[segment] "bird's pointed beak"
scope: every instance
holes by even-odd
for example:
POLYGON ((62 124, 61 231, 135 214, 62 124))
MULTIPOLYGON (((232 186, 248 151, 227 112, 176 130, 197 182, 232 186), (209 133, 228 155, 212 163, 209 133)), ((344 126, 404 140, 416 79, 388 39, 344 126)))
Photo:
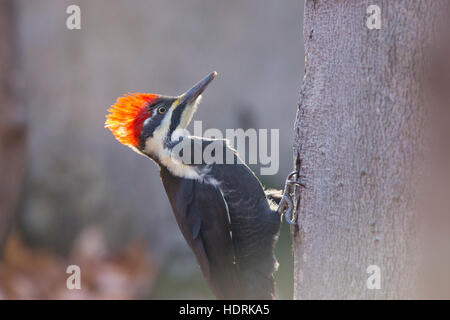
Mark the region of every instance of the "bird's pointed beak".
POLYGON ((196 110, 198 104, 200 100, 199 99, 200 96, 212 80, 216 77, 217 73, 216 72, 212 72, 186 92, 177 98, 172 105, 173 115, 174 119, 178 119, 177 129, 185 129, 189 124, 196 110))
POLYGON ((188 105, 194 102, 203 92, 212 80, 217 76, 217 72, 215 71, 214 71, 200 81, 190 89, 179 97, 178 101, 179 101, 178 105, 188 105))

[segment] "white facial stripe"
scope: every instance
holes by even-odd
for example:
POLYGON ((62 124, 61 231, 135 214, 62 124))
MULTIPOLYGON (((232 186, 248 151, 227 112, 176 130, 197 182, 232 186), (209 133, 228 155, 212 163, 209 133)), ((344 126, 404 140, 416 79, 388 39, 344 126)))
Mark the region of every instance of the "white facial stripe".
POLYGON ((192 119, 193 115, 195 112, 200 102, 201 102, 202 96, 200 95, 194 102, 186 106, 181 116, 180 123, 178 127, 178 128, 182 128, 185 129, 189 124, 192 119))
POLYGON ((171 141, 175 141, 179 140, 180 137, 185 136, 187 135, 187 131, 185 129, 189 124, 192 119, 193 115, 197 109, 198 105, 201 101, 201 96, 199 96, 194 102, 186 106, 181 115, 180 122, 176 130, 172 133, 171 138, 170 136, 171 141))

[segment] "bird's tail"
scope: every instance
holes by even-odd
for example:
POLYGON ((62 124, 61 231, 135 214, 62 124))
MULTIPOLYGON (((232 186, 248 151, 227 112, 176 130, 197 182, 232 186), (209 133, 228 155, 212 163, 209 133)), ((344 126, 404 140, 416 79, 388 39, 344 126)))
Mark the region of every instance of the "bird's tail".
MULTIPOLYGON (((240 237, 235 244, 237 265, 244 299, 255 299, 262 300, 273 299, 275 293, 273 273, 278 269, 278 263, 274 255, 274 247, 278 236, 280 225, 280 216, 266 209, 261 212, 264 217, 252 222, 257 225, 252 226, 255 233, 251 235, 247 234, 245 238, 240 237)), ((243 228, 239 231, 242 231, 247 228, 243 228)), ((240 227, 244 227, 242 223, 240 227)))

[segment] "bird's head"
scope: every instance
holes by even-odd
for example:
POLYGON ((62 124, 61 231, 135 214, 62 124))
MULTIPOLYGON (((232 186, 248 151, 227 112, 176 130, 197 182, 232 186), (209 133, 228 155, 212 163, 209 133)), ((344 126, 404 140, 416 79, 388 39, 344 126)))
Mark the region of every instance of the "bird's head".
POLYGON ((123 144, 128 146, 139 153, 142 153, 153 158, 159 158, 173 140, 179 139, 178 133, 187 127, 201 99, 201 95, 210 82, 214 79, 217 73, 213 72, 207 76, 182 95, 175 97, 153 94, 135 93, 131 93, 117 99, 116 103, 112 105, 106 118, 105 127, 110 129, 117 140, 123 144))

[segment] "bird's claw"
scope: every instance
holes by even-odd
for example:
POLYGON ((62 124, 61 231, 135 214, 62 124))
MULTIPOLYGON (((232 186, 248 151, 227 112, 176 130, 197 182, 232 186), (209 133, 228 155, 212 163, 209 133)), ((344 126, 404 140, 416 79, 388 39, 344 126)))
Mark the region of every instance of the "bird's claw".
POLYGON ((296 217, 293 217, 294 203, 293 199, 295 196, 295 188, 296 186, 305 188, 305 185, 297 180, 299 177, 298 171, 294 171, 289 174, 286 180, 283 195, 278 208, 277 213, 281 215, 284 213, 286 222, 289 224, 294 225, 296 224, 296 217), (293 178, 296 177, 296 179, 293 178))

